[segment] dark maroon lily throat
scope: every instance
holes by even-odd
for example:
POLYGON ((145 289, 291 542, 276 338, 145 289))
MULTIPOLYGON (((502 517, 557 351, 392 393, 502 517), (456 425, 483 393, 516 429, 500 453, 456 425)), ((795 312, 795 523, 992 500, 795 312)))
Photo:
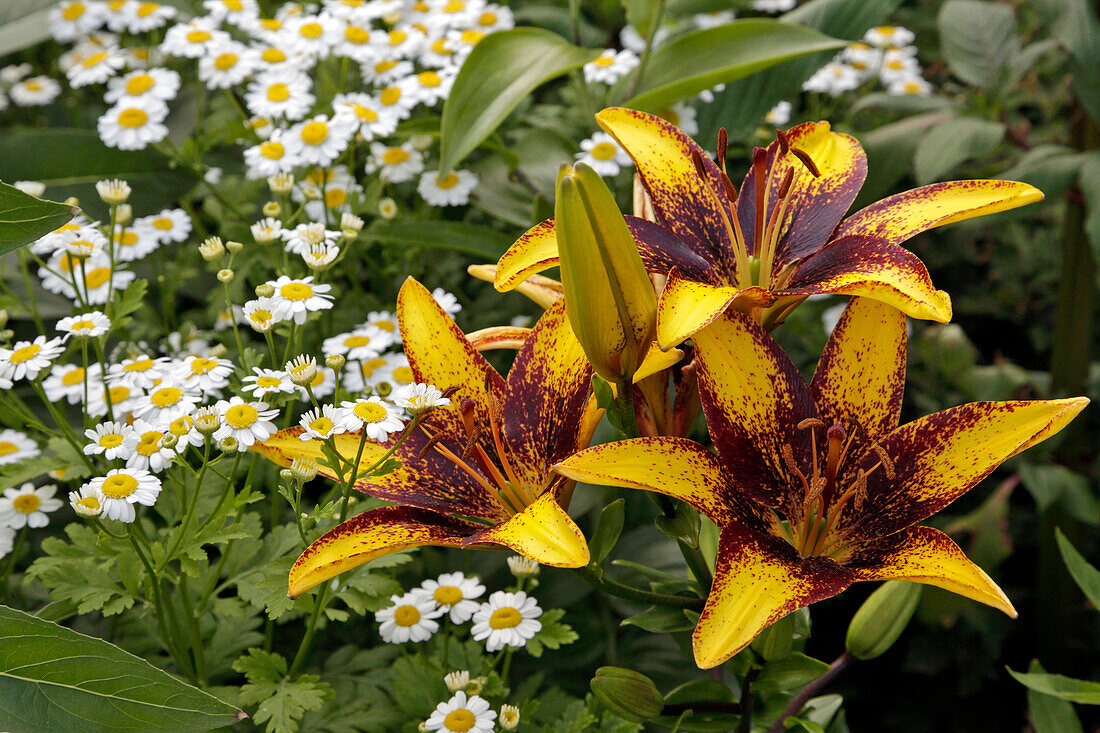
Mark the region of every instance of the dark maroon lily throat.
POLYGON ((790 445, 783 445, 782 458, 792 480, 784 502, 787 526, 783 526, 776 517, 777 534, 787 540, 803 557, 824 556, 840 561, 846 558, 847 542, 852 526, 839 530, 837 524, 849 503, 858 513, 867 497, 867 478, 881 468, 890 480, 895 476, 893 461, 879 445, 871 446, 879 460, 868 469, 859 469, 846 485, 836 480, 843 473, 844 462, 851 454, 854 441, 862 428, 854 417, 848 420, 846 426, 838 421, 829 426, 817 418, 807 418, 798 423, 798 429, 809 432, 811 464, 800 468, 790 445), (824 438, 824 461, 820 461, 819 434, 824 438))

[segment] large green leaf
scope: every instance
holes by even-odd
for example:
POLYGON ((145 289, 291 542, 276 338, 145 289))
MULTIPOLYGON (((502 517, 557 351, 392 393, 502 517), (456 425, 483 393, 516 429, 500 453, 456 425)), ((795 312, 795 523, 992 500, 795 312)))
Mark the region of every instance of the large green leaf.
POLYGON ((1094 608, 1100 608, 1100 570, 1088 563, 1064 535, 1060 529, 1056 529, 1056 539, 1060 553, 1073 579, 1088 599, 1094 608))
POLYGON ((48 9, 56 4, 55 0, 7 0, 0 8, 0 57, 29 47, 49 38, 48 9))
POLYGON ((868 156, 868 176, 853 207, 857 210, 893 192, 896 184, 911 171, 913 156, 917 145, 928 129, 951 118, 953 113, 941 112, 913 116, 877 128, 861 135, 859 139, 868 156))
POLYGON ((1100 683, 1066 677, 1062 675, 1046 673, 1022 673, 1013 671, 1009 667, 1008 672, 1019 682, 1032 690, 1072 702, 1084 704, 1100 705, 1100 683))
POLYGON ((1071 53, 1070 69, 1074 77, 1074 85, 1079 99, 1095 120, 1100 120, 1100 95, 1096 94, 1096 89, 1100 87, 1100 21, 1097 17, 1094 5, 1090 0, 1036 0, 1033 4, 1051 29, 1051 35, 1071 53))
POLYGON ((154 150, 136 151, 121 151, 104 146, 94 130, 59 128, 9 134, 0 137, 0 180, 35 180, 46 184, 48 194, 57 200, 76 195, 84 209, 94 216, 104 217, 106 210, 93 187, 96 181, 106 178, 123 178, 134 188, 129 201, 137 217, 172 204, 195 184, 196 179, 182 169, 174 169, 167 158, 154 150))
POLYGON ((244 716, 239 710, 198 689, 177 680, 165 672, 103 640, 90 637, 11 608, 0 606, 0 729, 14 733, 141 731, 206 731, 232 724, 244 716))
POLYGON ((659 47, 651 55, 636 93, 625 105, 633 108, 655 111, 719 84, 731 82, 785 61, 809 54, 841 48, 846 44, 808 27, 767 19, 750 19, 686 33, 659 47))
MULTIPOLYGON (((1027 694, 1028 700, 1028 708, 1032 726, 1036 733, 1083 733, 1083 728, 1070 702, 1030 689, 1027 694)), ((1029 673, 1043 673, 1044 671, 1038 660, 1032 659, 1029 668, 1029 673)))
POLYGON ((943 54, 954 73, 962 80, 979 87, 990 87, 1003 80, 1008 64, 1020 51, 1020 42, 1016 32, 1016 20, 1012 8, 1005 4, 980 0, 950 0, 941 7, 938 19, 943 54))
POLYGON ((379 221, 371 225, 364 233, 367 238, 384 244, 454 251, 494 261, 513 243, 513 237, 491 228, 461 222, 441 221, 379 221))
POLYGON ((80 212, 75 207, 41 199, 29 195, 5 183, 0 183, 0 255, 12 251, 30 243, 63 225, 80 212))
POLYGON ((934 127, 921 139, 917 146, 913 162, 917 182, 923 184, 928 183, 947 173, 957 165, 967 160, 981 156, 993 150, 1003 138, 1005 129, 1003 123, 972 117, 956 117, 934 127))
POLYGON ((440 150, 440 171, 449 171, 491 134, 528 94, 542 84, 581 66, 599 55, 600 51, 577 47, 552 32, 537 28, 516 28, 511 30, 494 33, 479 42, 462 65, 442 112, 440 150))

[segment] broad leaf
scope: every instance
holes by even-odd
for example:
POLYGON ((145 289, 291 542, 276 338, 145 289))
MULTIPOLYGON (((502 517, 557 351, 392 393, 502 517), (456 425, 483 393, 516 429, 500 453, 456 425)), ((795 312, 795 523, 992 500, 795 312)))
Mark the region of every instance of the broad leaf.
POLYGON ((392 220, 375 222, 363 233, 367 238, 388 245, 397 245, 404 248, 413 247, 448 250, 495 261, 512 243, 513 239, 497 230, 464 222, 392 220))
POLYGON ((5 183, 0 183, 0 255, 13 251, 32 242, 63 225, 80 211, 69 205, 41 199, 29 195, 5 183))
POLYGON ((0 606, 0 729, 16 733, 138 731, 204 731, 227 726, 244 717, 239 710, 198 689, 173 678, 169 674, 103 640, 90 637, 11 608, 0 606))
MULTIPOLYGON (((1031 723, 1036 733, 1083 733, 1083 728, 1070 702, 1030 689, 1027 694, 1028 700, 1028 707, 1031 723)), ((1044 671, 1038 660, 1032 659, 1029 668, 1029 673, 1040 673, 1044 671)))
POLYGON ((1033 4, 1051 29, 1051 35, 1061 43, 1071 54, 1070 68, 1078 98, 1095 120, 1100 120, 1100 96, 1094 92, 1100 85, 1100 21, 1097 17, 1094 5, 1090 0, 1036 0, 1033 4))
POLYGON ((1032 690, 1072 702, 1086 704, 1100 704, 1100 683, 1070 678, 1062 675, 1046 673, 1019 673, 1008 668, 1008 672, 1019 682, 1032 690))
POLYGON ((441 123, 440 154, 440 172, 448 172, 490 135, 528 94, 542 84, 581 66, 599 55, 600 51, 576 47, 552 32, 536 28, 517 28, 492 34, 478 43, 463 64, 456 78, 451 92, 444 105, 441 123))
POLYGON ((955 166, 967 160, 984 155, 997 147, 1004 135, 1004 124, 973 117, 957 117, 934 127, 919 141, 914 158, 915 175, 918 183, 925 184, 933 181, 952 170, 955 166))
POLYGON ((1089 563, 1084 558, 1069 541, 1060 529, 1056 529, 1056 539, 1060 553, 1071 575, 1078 586, 1094 607, 1100 609, 1100 570, 1089 563))
POLYGON ((868 176, 853 207, 856 210, 896 191, 896 184, 911 171, 913 156, 917 145, 929 129, 951 118, 952 112, 942 112, 913 116, 877 128, 860 136, 860 142, 868 155, 868 176))
POLYGON ((938 20, 943 54, 954 73, 965 82, 980 87, 989 87, 1003 81, 1007 65, 1020 52, 1020 42, 1016 32, 1016 19, 1010 5, 979 0, 949 0, 940 10, 938 20))
POLYGON ((47 17, 49 8, 57 4, 54 0, 7 0, 0 9, 0 56, 4 56, 34 45, 48 39, 50 35, 47 17))
POLYGON ((846 44, 810 28, 768 19, 750 19, 683 34, 653 51, 635 95, 625 105, 633 108, 656 111, 719 84, 733 81, 788 60, 813 53, 841 48, 846 44))

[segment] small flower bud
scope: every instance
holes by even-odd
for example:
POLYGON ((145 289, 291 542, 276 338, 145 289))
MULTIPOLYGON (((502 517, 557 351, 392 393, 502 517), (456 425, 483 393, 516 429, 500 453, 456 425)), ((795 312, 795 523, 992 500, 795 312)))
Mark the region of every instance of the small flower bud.
POLYGON ((14 331, 11 329, 4 329, 0 331, 0 341, 10 341, 14 336, 14 331))
POLYGON ((395 200, 389 197, 385 197, 379 201, 379 212, 383 219, 391 220, 395 218, 398 212, 398 210, 395 200))
POLYGON ((317 374, 317 364, 313 356, 301 355, 286 364, 285 370, 293 383, 299 386, 303 386, 310 385, 313 381, 317 374))
POLYGON ((663 697, 651 679, 640 673, 624 668, 605 666, 598 669, 590 684, 593 693, 611 712, 628 721, 641 723, 658 716, 664 707, 663 697))
POLYGON ((237 439, 230 435, 231 436, 226 436, 219 440, 217 444, 218 449, 226 453, 238 452, 239 448, 239 443, 237 439))
POLYGON ((488 678, 484 676, 480 676, 471 680, 465 689, 468 695, 471 696, 479 694, 488 682, 488 678))
POLYGON ((193 415, 194 424, 197 431, 204 436, 208 436, 217 431, 221 424, 221 417, 219 412, 213 407, 201 407, 193 415))
POLYGON ((849 626, 846 638, 846 649, 855 657, 862 660, 872 659, 886 652, 899 637, 917 608, 923 586, 918 583, 903 581, 887 581, 872 593, 855 614, 849 626))
POLYGON ((274 201, 270 201, 263 204, 262 211, 265 217, 278 217, 281 215, 282 211, 280 204, 274 201))
POLYGON ((343 355, 337 354, 333 354, 325 357, 325 364, 327 367, 336 371, 342 370, 346 363, 346 359, 343 355))
POLYGON ((174 449, 178 443, 178 437, 171 433, 166 433, 161 439, 160 444, 162 448, 174 449))
POLYGON ((228 352, 227 347, 223 344, 219 343, 212 346, 209 350, 208 355, 212 358, 219 358, 224 356, 228 352))
POLYGON ((502 729, 507 730, 514 730, 518 725, 520 721, 520 712, 518 707, 512 705, 505 704, 501 708, 498 720, 502 729))
POLYGON ((434 144, 434 138, 429 135, 414 135, 409 138, 409 142, 414 149, 422 152, 427 150, 434 144))
POLYGON ((244 244, 238 241, 230 240, 225 243, 226 250, 232 254, 236 254, 243 250, 244 244))
POLYGON ((222 257, 225 253, 225 248, 221 238, 215 236, 204 240, 199 246, 199 251, 204 260, 209 261, 213 261, 222 257))
POLYGON ((64 202, 66 205, 79 208, 80 206, 79 199, 74 196, 69 196, 64 202))
POLYGON ((525 578, 534 576, 539 573, 540 567, 538 563, 526 557, 518 555, 514 555, 507 558, 507 563, 512 574, 517 578, 525 578))
POLYGON ((221 282, 227 284, 231 282, 234 278, 234 270, 226 268, 220 270, 217 274, 217 279, 221 282))
POLYGON ((116 210, 116 223, 123 225, 130 222, 133 216, 132 207, 128 204, 119 204, 116 210))
POLYGON ((0 328, 6 327, 9 317, 9 312, 5 309, 0 309, 0 328))
POLYGON ((385 398, 389 396, 393 391, 392 385, 389 382, 383 381, 373 384, 373 392, 380 397, 385 398))
POLYGON ((282 479, 287 482, 292 482, 296 480, 295 473, 288 468, 284 468, 280 470, 279 474, 282 479))
POLYGON ((306 483, 317 476, 318 468, 317 462, 310 459, 299 458, 293 460, 290 469, 296 479, 306 483))
POLYGON ((293 188, 294 182, 294 178, 293 174, 287 173, 279 173, 267 179, 270 190, 275 194, 289 194, 293 188))
POLYGON ((97 182, 95 185, 97 192, 103 202, 109 205, 115 205, 123 203, 127 201, 131 193, 131 188, 127 182, 119 179, 105 179, 97 182))
POLYGON ((257 285, 254 291, 258 298, 269 298, 273 296, 275 292, 274 284, 268 283, 257 285))
POLYGON ((344 212, 341 217, 340 226, 341 231, 346 238, 352 239, 363 229, 364 223, 363 219, 349 212, 344 212))
POLYGON ((445 683, 447 687, 452 693, 466 689, 470 682, 470 673, 466 670, 459 670, 447 674, 444 678, 445 683))

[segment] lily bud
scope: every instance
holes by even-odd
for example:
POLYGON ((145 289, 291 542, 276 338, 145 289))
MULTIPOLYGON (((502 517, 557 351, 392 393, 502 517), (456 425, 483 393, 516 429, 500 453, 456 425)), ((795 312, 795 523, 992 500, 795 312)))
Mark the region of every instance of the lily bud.
POLYGON ((632 670, 617 667, 605 666, 598 669, 590 684, 593 693, 611 712, 625 720, 640 723, 656 717, 660 714, 664 706, 663 697, 650 678, 632 670))
POLYGON ((611 382, 630 381, 648 351, 654 336, 656 317, 656 295, 624 218, 602 178, 586 165, 563 169, 558 181, 555 207, 556 233, 567 317, 596 373, 611 382))
POLYGON ((875 658, 887 651, 899 637, 911 618, 917 606, 923 586, 918 583, 903 581, 888 581, 873 592, 855 614, 849 626, 846 639, 846 648, 855 657, 862 660, 875 658))

